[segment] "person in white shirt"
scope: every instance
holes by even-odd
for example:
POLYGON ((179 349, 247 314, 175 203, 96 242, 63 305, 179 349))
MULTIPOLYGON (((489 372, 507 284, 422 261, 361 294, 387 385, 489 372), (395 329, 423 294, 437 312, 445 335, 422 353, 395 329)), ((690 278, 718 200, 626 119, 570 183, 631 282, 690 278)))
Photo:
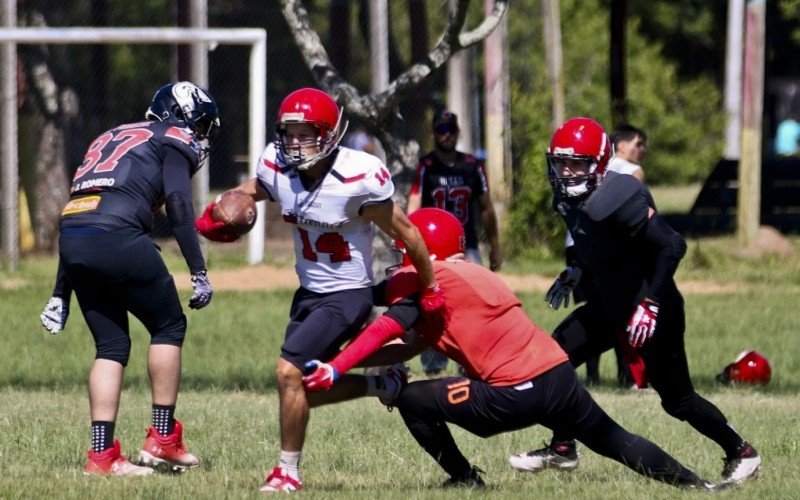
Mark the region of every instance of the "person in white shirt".
POLYGON ((647 150, 647 136, 643 130, 628 124, 624 124, 616 127, 610 136, 614 149, 614 155, 609 162, 607 170, 614 171, 620 173, 632 175, 640 181, 644 183, 645 175, 641 165, 647 150))

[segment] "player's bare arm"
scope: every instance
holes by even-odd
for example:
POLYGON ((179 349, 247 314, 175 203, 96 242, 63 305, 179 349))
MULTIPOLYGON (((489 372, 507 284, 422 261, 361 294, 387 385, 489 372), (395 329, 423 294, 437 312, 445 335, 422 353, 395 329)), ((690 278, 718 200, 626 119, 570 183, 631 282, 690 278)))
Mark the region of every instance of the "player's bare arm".
POLYGON ((490 270, 497 271, 501 268, 503 261, 503 257, 500 246, 499 237, 499 233, 496 214, 489 193, 484 193, 478 197, 479 202, 481 209, 481 221, 489 239, 490 247, 490 270))
POLYGON ((408 196, 406 214, 410 213, 421 208, 421 195, 417 194, 412 194, 408 196))
POLYGON ((392 202, 383 203, 366 205, 362 211, 362 215, 382 229, 387 235, 396 240, 402 240, 405 244, 408 255, 419 275, 423 288, 430 288, 437 285, 430 260, 430 256, 417 228, 411 223, 401 209, 392 202))
POLYGON ((254 177, 241 184, 233 189, 238 189, 243 191, 247 194, 251 196, 255 201, 260 201, 268 199, 268 195, 266 191, 259 184, 256 177, 254 177))

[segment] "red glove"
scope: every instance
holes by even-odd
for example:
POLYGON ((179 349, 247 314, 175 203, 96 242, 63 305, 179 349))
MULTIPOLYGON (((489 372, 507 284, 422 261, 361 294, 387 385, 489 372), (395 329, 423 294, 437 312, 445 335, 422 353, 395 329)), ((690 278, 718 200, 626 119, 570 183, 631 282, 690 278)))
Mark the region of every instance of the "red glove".
POLYGON ((644 299, 638 306, 630 320, 627 329, 629 344, 635 348, 640 347, 648 340, 652 337, 655 331, 659 309, 658 304, 648 299, 644 299))
POLYGON ((445 329, 450 319, 450 310, 447 306, 443 289, 437 283, 435 285, 425 288, 422 293, 420 299, 420 304, 426 316, 430 319, 436 319, 441 321, 441 327, 445 329))
POLYGON ((231 242, 235 241, 240 237, 237 233, 222 231, 226 223, 219 221, 214 221, 212 217, 212 211, 216 205, 216 201, 212 201, 205 209, 203 213, 195 222, 195 229, 206 238, 213 241, 222 242, 231 242))
POLYGON ((314 370, 311 374, 302 378, 303 385, 306 392, 316 392, 330 389, 335 381, 339 376, 338 372, 330 364, 324 363, 318 360, 311 360, 304 365, 307 370, 314 370))

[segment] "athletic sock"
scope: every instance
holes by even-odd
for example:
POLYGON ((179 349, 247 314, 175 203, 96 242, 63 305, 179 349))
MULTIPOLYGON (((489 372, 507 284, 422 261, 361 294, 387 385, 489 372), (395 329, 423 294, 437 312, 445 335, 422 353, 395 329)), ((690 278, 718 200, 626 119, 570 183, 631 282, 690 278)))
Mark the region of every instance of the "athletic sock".
POLYGON ((152 404, 152 425, 160 435, 164 436, 171 435, 174 431, 174 421, 175 405, 168 406, 166 405, 160 405, 152 404))
POLYGON ((300 480, 299 467, 299 463, 301 455, 301 451, 293 452, 289 452, 281 450, 279 460, 279 466, 286 470, 287 474, 292 478, 299 481, 300 480))
POLYGON ((115 423, 107 421, 92 421, 91 425, 92 429, 92 451, 99 453, 113 446, 114 438, 115 423))

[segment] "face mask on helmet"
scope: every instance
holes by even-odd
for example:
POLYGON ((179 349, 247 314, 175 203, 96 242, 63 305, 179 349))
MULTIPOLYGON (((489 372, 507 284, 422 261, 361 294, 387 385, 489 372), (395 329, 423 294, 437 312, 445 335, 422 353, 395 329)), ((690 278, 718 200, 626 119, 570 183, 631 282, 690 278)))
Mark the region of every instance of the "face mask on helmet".
POLYGON ((277 134, 275 144, 279 159, 284 163, 299 170, 306 170, 333 152, 337 147, 347 128, 347 121, 342 125, 342 113, 333 98, 321 90, 310 88, 304 88, 293 92, 284 99, 279 108, 276 126, 277 134), (298 134, 289 126, 295 124, 303 124, 313 126, 314 133, 307 136, 298 134))
POLYGON ((601 184, 611 152, 609 140, 602 126, 590 118, 577 117, 566 121, 554 134, 546 155, 548 170, 548 178, 556 197, 580 197, 592 191, 601 184))
MULTIPOLYGON (((465 251, 465 236, 463 227, 456 217, 446 211, 435 208, 421 208, 408 215, 409 220, 417 227, 432 259, 441 261, 459 258, 463 258, 465 251)), ((395 247, 402 255, 402 265, 407 266, 412 264, 411 260, 406 251, 406 244, 401 240, 395 240, 395 247)))
POLYGON ((159 89, 154 96, 150 106, 146 112, 146 118, 158 121, 178 120, 184 122, 194 133, 199 140, 208 142, 201 148, 199 164, 205 159, 210 150, 210 141, 215 135, 220 126, 219 111, 214 98, 208 91, 190 82, 183 81, 166 85, 159 89))
POLYGON ((739 354, 735 360, 724 368, 723 372, 717 375, 717 380, 722 383, 761 384, 767 384, 771 378, 771 367, 767 358, 754 350, 748 350, 739 354))

